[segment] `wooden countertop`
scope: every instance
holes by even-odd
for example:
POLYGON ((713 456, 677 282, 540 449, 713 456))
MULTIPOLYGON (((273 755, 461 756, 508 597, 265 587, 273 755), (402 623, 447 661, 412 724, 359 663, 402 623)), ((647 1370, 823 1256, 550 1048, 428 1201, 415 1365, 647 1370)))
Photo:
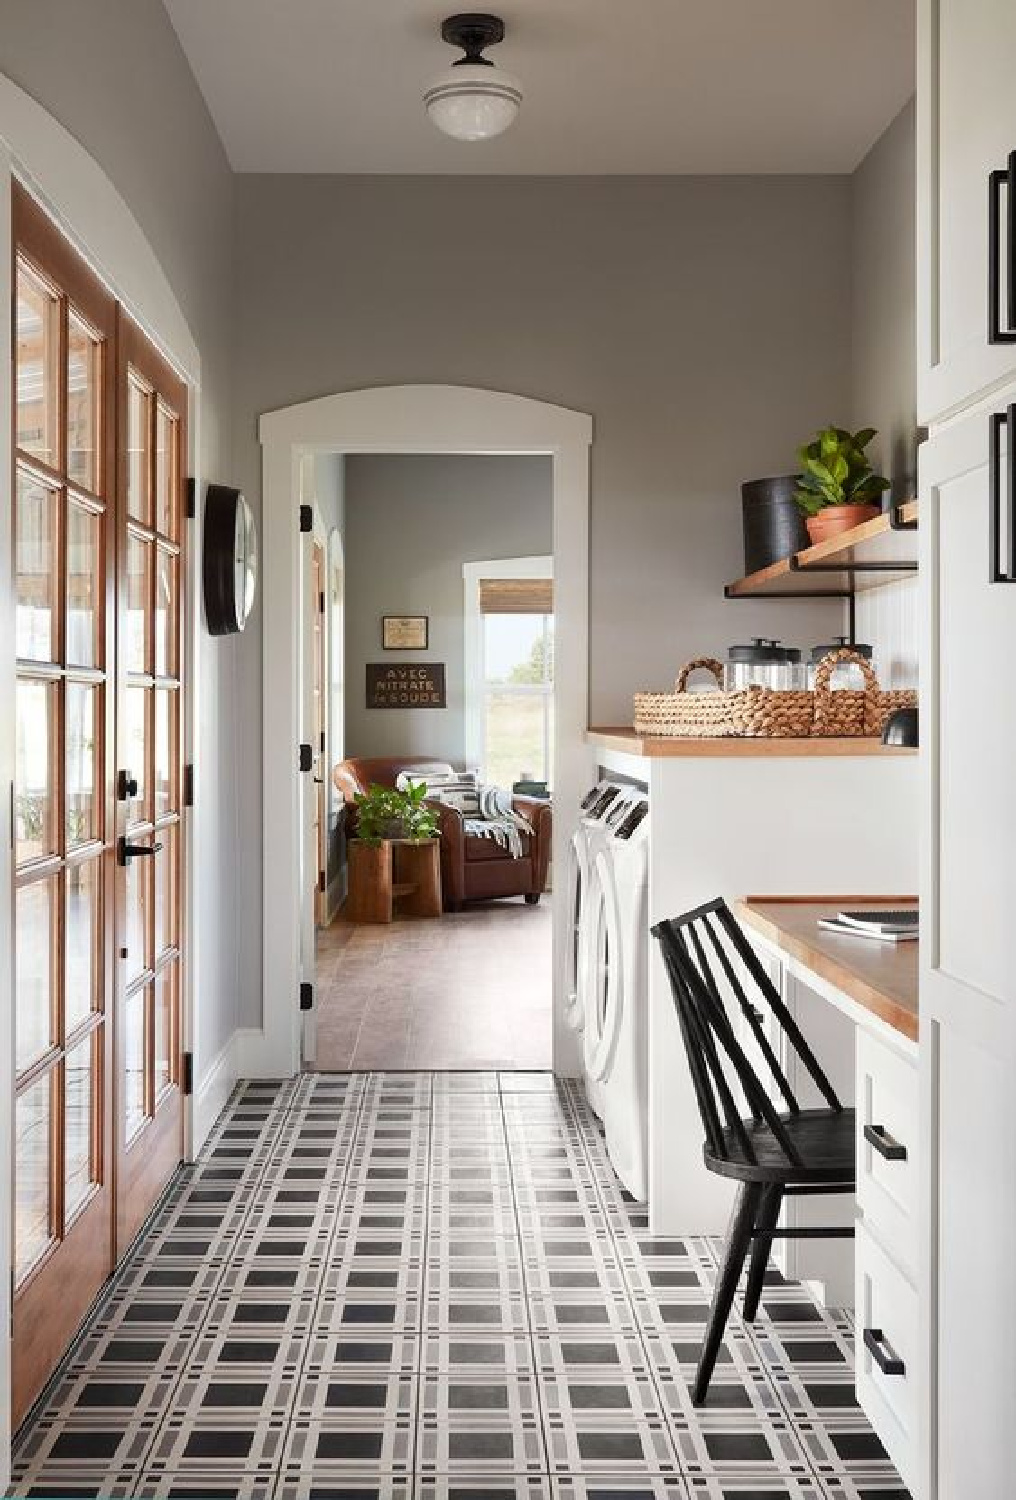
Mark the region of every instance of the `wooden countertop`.
POLYGON ((908 1038, 918 1041, 919 942, 913 941, 894 944, 863 938, 844 937, 817 926, 818 919, 848 908, 917 907, 916 898, 853 896, 833 897, 747 897, 735 904, 738 917, 750 928, 908 1038))
POLYGON ((672 758, 698 757, 743 758, 831 757, 858 757, 916 755, 917 750, 884 746, 879 738, 733 738, 695 739, 642 735, 633 729, 621 727, 593 727, 586 731, 586 743, 643 757, 672 758))

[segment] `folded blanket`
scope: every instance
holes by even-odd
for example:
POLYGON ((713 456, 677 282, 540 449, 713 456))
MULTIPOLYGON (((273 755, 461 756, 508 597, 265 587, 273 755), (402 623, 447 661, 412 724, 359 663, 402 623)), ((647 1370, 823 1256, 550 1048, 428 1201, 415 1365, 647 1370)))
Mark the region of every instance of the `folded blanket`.
POLYGON ((533 835, 533 829, 527 820, 513 809, 511 793, 495 785, 481 785, 473 772, 435 774, 433 768, 421 768, 418 774, 407 768, 396 780, 400 790, 422 781, 427 785, 427 797, 459 810, 463 818, 464 831, 467 836, 492 839, 514 859, 524 856, 523 835, 533 835))
POLYGON ((511 794, 500 787, 489 785, 479 788, 479 817, 464 817, 464 826, 466 834, 473 837, 490 838, 514 858, 521 858, 524 853, 522 834, 533 835, 533 829, 529 822, 513 809, 511 794))

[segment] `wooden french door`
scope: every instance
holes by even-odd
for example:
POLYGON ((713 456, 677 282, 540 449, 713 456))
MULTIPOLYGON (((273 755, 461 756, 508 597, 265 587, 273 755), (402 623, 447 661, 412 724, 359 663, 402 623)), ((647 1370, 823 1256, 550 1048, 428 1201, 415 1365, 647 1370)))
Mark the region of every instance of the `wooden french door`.
POLYGON ((116 989, 116 1254, 120 1257, 145 1220, 183 1155, 182 1053, 180 1016, 182 956, 182 634, 182 483, 187 388, 131 320, 121 313, 119 320, 118 395, 118 506, 116 786, 116 919, 119 960, 116 989))
POLYGON ((15 1007, 14 1420, 18 1421, 37 1394, 112 1267, 112 1127, 112 770, 115 636, 111 604, 115 563, 115 303, 27 196, 17 190, 14 199, 16 308, 14 440, 16 654, 15 913, 15 1007))
POLYGON ((13 200, 15 297, 14 534, 17 669, 15 797, 15 1089, 13 1284, 13 1419, 18 1423, 40 1391, 124 1247, 182 1154, 179 1048, 180 732, 180 481, 184 407, 181 386, 143 344, 108 292, 28 195, 16 186, 13 200), (150 430, 137 445, 149 464, 151 512, 128 525, 130 369, 149 400, 150 430), (130 749, 144 784, 131 804, 117 800, 117 769, 130 749), (118 839, 129 834, 141 844, 163 843, 160 853, 121 865, 118 839), (145 599, 129 569, 150 569, 145 599), (139 1008, 143 1016, 140 1063, 136 1032, 139 1008), (143 669, 136 642, 145 632, 143 669))

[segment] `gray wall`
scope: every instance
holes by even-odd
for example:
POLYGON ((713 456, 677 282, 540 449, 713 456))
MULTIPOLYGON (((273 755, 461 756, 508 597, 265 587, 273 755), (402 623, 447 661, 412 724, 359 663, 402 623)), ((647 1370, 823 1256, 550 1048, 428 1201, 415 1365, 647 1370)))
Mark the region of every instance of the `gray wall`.
POLYGON ((851 179, 852 307, 851 406, 854 426, 877 426, 880 435, 870 450, 882 471, 892 478, 897 499, 916 493, 916 420, 915 107, 912 99, 867 155, 851 179))
MULTIPOLYGON (((593 414, 591 550, 591 716, 597 722, 630 722, 633 689, 670 683, 682 661, 759 632, 812 644, 842 625, 842 609, 833 605, 724 602, 721 585, 742 572, 739 485, 744 478, 787 470, 804 435, 850 408, 850 182, 844 178, 495 179, 290 177, 250 175, 237 178, 235 469, 250 496, 260 492, 260 460, 254 436, 257 413, 342 389, 399 382, 449 382, 513 391, 593 414)), ((241 795, 249 816, 241 858, 255 885, 260 863, 260 653, 256 630, 243 647, 241 795)), ((253 1013, 259 988, 258 952, 249 946, 242 957, 242 988, 253 1013)), ((240 915, 245 930, 260 931, 261 906, 249 902, 240 915)))
POLYGON ((552 475, 550 458, 444 455, 361 455, 346 459, 346 552, 347 574, 346 653, 346 746, 348 755, 418 754, 465 763, 463 577, 464 562, 547 554, 552 550, 552 475), (448 702, 446 710, 378 710, 365 707, 365 664, 418 660, 445 662, 448 702), (385 614, 429 615, 429 650, 386 654, 381 648, 381 616, 385 614))
MULTIPOLYGON (((202 359, 201 460, 207 478, 231 479, 230 387, 232 370, 231 281, 234 179, 201 95, 160 0, 4 0, 0 10, 0 69, 46 107, 95 156, 130 206, 162 264, 198 344, 202 359)), ((239 1014, 235 906, 246 874, 235 858, 240 836, 235 770, 244 724, 237 715, 234 641, 216 642, 201 634, 201 698, 197 716, 202 771, 196 811, 197 899, 202 910, 203 932, 197 972, 199 1069, 210 1061, 235 1028, 239 1014)), ((249 912, 254 898, 249 890, 240 893, 249 912)), ((245 829, 260 821, 246 816, 245 829)))

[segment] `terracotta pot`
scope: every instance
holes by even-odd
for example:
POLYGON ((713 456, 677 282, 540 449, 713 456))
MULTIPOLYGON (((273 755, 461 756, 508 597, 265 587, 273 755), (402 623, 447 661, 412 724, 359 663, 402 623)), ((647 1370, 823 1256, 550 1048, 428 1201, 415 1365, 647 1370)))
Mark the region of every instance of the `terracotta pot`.
POLYGON ((880 506, 873 504, 844 505, 828 506, 816 515, 806 518, 807 531, 813 545, 829 540, 882 514, 880 506))

